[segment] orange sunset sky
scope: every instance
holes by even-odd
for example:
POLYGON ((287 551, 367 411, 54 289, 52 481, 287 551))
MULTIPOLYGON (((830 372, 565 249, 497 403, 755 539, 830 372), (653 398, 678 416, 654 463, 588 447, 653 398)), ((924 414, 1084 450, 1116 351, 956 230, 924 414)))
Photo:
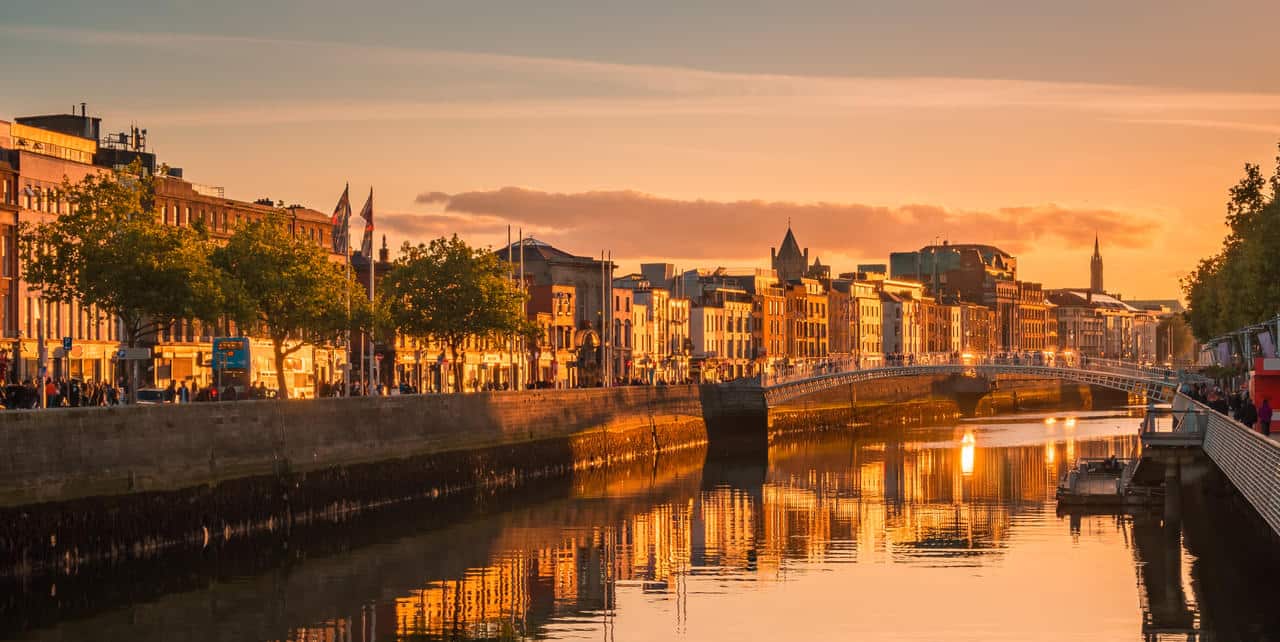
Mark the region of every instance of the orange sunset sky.
POLYGON ((509 223, 576 254, 610 249, 624 270, 657 258, 685 267, 766 266, 790 219, 801 243, 838 272, 943 238, 996 244, 1019 256, 1020 276, 1055 288, 1086 284, 1094 234, 1101 238, 1108 288, 1132 298, 1176 297, 1179 276, 1219 246, 1226 193, 1248 161, 1272 168, 1280 133, 1280 66, 1276 62, 1280 2, 954 2, 911 0, 891 3, 565 2, 258 1, 188 2, 12 0, 0 25, 2 117, 63 112, 83 100, 109 131, 145 126, 162 161, 184 168, 191 181, 224 186, 233 198, 270 197, 328 212, 349 180, 356 209, 374 186, 378 228, 393 246, 455 231, 477 244, 501 244, 509 223))

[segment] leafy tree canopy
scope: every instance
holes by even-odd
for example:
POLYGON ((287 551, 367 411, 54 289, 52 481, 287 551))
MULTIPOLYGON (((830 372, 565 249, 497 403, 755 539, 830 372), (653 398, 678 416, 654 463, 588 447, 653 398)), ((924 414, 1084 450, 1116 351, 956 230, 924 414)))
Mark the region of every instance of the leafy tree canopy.
POLYGON ((456 371, 457 381, 461 381, 460 355, 468 338, 497 338, 516 335, 527 336, 536 331, 523 310, 523 294, 512 283, 509 273, 510 267, 490 251, 471 247, 455 235, 450 238, 438 238, 428 244, 404 245, 392 268, 382 281, 381 289, 394 324, 403 333, 410 336, 435 338, 449 348, 456 371))
POLYGON ((213 252, 213 263, 223 275, 227 315, 245 329, 260 328, 272 342, 279 395, 288 396, 283 360, 306 345, 335 342, 348 328, 347 296, 350 291, 349 284, 341 266, 330 262, 324 250, 304 238, 294 238, 282 216, 271 216, 240 226, 226 244, 213 252))
POLYGON ((210 243, 203 229, 163 225, 153 208, 153 178, 141 176, 140 167, 117 172, 91 175, 75 185, 65 181, 61 191, 71 210, 46 221, 22 226, 20 248, 24 266, 24 278, 48 300, 94 306, 103 314, 121 319, 126 343, 131 346, 150 333, 182 319, 215 319, 223 301, 217 278, 209 263, 210 243))
POLYGON ((1280 311, 1280 156, 1278 156, 1276 170, 1270 178, 1265 177, 1258 165, 1245 165, 1245 176, 1230 191, 1226 219, 1228 233, 1219 252, 1201 261, 1193 272, 1183 279, 1182 286, 1189 303, 1187 318, 1196 337, 1205 341, 1272 318, 1280 311))

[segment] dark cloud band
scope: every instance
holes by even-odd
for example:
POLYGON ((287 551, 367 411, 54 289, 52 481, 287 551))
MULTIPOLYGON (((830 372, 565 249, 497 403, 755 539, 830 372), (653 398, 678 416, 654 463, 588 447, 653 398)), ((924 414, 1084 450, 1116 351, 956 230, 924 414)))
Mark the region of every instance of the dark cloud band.
POLYGON ((809 235, 807 242, 818 253, 836 253, 852 256, 872 256, 916 247, 941 235, 955 242, 981 242, 999 245, 1014 253, 1043 244, 1065 249, 1089 246, 1096 233, 1105 236, 1113 246, 1146 247, 1160 223, 1144 216, 1107 209, 1071 208, 1049 205, 1007 207, 982 211, 953 210, 933 205, 913 204, 890 207, 851 203, 762 201, 722 201, 669 199, 634 191, 599 191, 576 193, 553 193, 514 187, 495 190, 457 193, 425 192, 417 197, 417 203, 443 206, 445 215, 400 215, 399 229, 409 236, 454 226, 459 233, 494 233, 508 223, 542 234, 545 239, 569 239, 587 247, 606 246, 623 255, 699 257, 754 257, 776 241, 787 222, 809 235))

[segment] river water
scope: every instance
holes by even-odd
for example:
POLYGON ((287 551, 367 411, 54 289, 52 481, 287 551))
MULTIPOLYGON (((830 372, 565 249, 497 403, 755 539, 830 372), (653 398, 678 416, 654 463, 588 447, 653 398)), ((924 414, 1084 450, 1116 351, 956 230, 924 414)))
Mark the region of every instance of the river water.
POLYGON ((296 534, 287 541, 247 542, 143 567, 37 582, 5 603, 7 638, 37 640, 187 640, 344 641, 467 639, 649 640, 1280 640, 1280 557, 1227 492, 1190 487, 1168 515, 1160 508, 1125 514, 1059 514, 1053 495, 1059 472, 1078 457, 1127 456, 1136 449, 1137 410, 1059 411, 962 421, 948 427, 877 427, 779 438, 766 458, 708 461, 697 451, 501 493, 486 492, 423 505, 410 505, 296 534))

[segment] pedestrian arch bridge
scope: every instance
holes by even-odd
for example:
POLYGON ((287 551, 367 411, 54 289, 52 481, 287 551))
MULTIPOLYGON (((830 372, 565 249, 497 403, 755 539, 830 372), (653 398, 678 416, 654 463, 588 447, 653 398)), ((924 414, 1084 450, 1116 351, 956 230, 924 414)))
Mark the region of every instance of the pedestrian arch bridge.
POLYGON ((746 386, 760 386, 767 407, 773 407, 790 400, 826 390, 869 381, 902 377, 941 375, 955 375, 993 380, 1000 376, 1017 375, 1039 378, 1051 378, 1076 383, 1098 386, 1143 396, 1158 403, 1167 403, 1173 400, 1185 375, 1167 369, 1145 367, 1124 362, 1096 360, 1080 365, 1038 365, 1011 363, 956 363, 890 366, 867 368, 829 366, 816 368, 808 372, 779 375, 764 375, 742 381, 746 386))

